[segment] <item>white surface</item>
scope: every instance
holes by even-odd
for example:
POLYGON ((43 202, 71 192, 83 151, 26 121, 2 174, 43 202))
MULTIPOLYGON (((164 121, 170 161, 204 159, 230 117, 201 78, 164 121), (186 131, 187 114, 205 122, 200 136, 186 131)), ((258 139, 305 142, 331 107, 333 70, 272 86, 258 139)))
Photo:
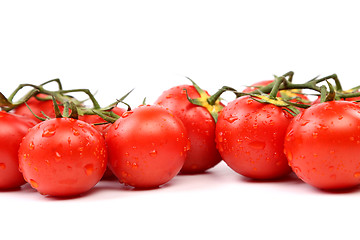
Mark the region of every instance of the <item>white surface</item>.
MULTIPOLYGON (((240 89, 247 84, 266 79, 271 79, 273 74, 280 75, 290 70, 295 71, 295 82, 301 82, 318 75, 325 76, 336 72, 342 81, 345 89, 360 84, 358 72, 360 52, 358 26, 360 19, 355 1, 260 1, 57 1, 0 1, 0 91, 7 95, 21 82, 40 83, 53 78, 60 78, 65 88, 88 88, 93 91, 98 91, 97 97, 103 106, 112 102, 133 88, 136 88, 127 101, 134 106, 141 103, 145 96, 151 104, 161 92, 172 86, 188 83, 184 76, 192 78, 202 87, 213 93, 224 84, 240 89)), ((119 239, 336 239, 358 237, 359 188, 349 192, 329 193, 319 191, 294 178, 273 182, 257 182, 245 180, 222 163, 206 174, 191 176, 178 176, 162 188, 148 191, 134 191, 123 187, 118 182, 101 182, 88 194, 77 198, 62 200, 42 196, 26 185, 20 191, 0 192, 0 218, 1 236, 12 236, 5 239, 108 239, 112 237, 119 239)), ((228 100, 232 100, 232 95, 225 95, 228 100)))

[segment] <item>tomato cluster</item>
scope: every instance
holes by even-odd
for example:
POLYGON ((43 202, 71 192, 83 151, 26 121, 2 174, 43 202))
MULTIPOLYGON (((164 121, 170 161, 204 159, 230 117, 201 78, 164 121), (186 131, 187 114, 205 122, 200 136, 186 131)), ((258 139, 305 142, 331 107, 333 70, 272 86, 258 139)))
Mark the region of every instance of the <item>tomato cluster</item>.
POLYGON ((360 107, 356 101, 360 96, 356 89, 344 92, 335 74, 321 79, 316 78, 301 84, 292 83, 293 73, 288 73, 269 81, 261 81, 250 86, 239 92, 232 88, 224 86, 212 96, 193 82, 193 85, 179 85, 164 91, 152 105, 143 105, 133 108, 124 109, 116 106, 127 96, 102 109, 88 90, 73 90, 86 92, 93 103, 93 107, 84 106, 83 103, 66 94, 72 90, 63 90, 59 82, 59 90, 51 91, 45 89, 43 85, 28 85, 34 88, 18 102, 11 101, 19 88, 7 99, 0 93, 0 140, 0 189, 18 188, 27 182, 41 194, 62 197, 78 195, 89 191, 103 178, 114 178, 127 185, 137 188, 156 188, 168 182, 178 174, 195 174, 203 172, 215 166, 222 160, 232 169, 245 177, 262 180, 280 178, 293 172, 306 183, 321 189, 340 189, 353 187, 360 184, 360 107), (226 105, 220 102, 219 97, 224 91, 232 91, 237 97, 226 105), (300 92, 305 88, 315 91, 320 98, 311 103, 306 94, 300 92), (318 86, 322 81, 335 80, 335 89, 331 84, 318 86))

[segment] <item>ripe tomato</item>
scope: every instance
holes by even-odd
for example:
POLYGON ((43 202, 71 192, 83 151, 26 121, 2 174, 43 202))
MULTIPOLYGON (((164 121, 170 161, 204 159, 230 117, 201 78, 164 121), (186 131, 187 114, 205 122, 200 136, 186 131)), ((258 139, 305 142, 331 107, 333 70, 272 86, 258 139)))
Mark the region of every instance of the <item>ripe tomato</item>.
POLYGON ((240 174, 250 178, 259 179, 269 179, 282 177, 292 171, 283 152, 283 147, 285 132, 293 116, 280 107, 270 104, 260 103, 248 96, 244 96, 236 99, 228 104, 220 113, 216 127, 216 140, 218 149, 223 159, 229 167, 240 174))
POLYGON ((331 101, 314 105, 309 108, 294 118, 287 131, 284 150, 292 168, 299 178, 313 186, 323 189, 331 189, 348 188, 360 184, 360 108, 357 104, 346 101, 331 101))
MULTIPOLYGON (((191 144, 191 148, 188 153, 184 165, 180 171, 184 173, 199 173, 213 167, 221 161, 221 157, 216 148, 215 139, 215 122, 208 110, 204 107, 190 103, 187 98, 185 88, 189 96, 192 99, 201 97, 193 85, 180 85, 163 92, 161 96, 156 100, 155 104, 163 106, 170 110, 173 114, 182 120, 187 130, 191 144)), ((206 93, 208 97, 210 95, 206 93)))
POLYGON ((19 172, 18 167, 19 166, 18 155, 19 146, 22 139, 28 131, 28 129, 35 125, 35 121, 25 117, 1 111, 0 114, 0 142, 1 140, 0 149, 0 189, 6 189, 19 187, 25 183, 24 179, 21 173, 19 172))
MULTIPOLYGON (((44 100, 44 101, 36 99, 35 97, 32 97, 26 102, 30 108, 37 116, 44 117, 44 115, 40 112, 42 111, 48 116, 51 118, 55 118, 55 114, 53 102, 52 100, 44 100)), ((34 120, 38 123, 42 121, 38 119, 33 115, 25 104, 21 104, 21 105, 17 107, 14 109, 14 113, 18 114, 19 115, 25 116, 34 120)), ((43 98, 47 96, 48 95, 43 94, 39 94, 36 96, 43 98)), ((62 112, 63 108, 64 107, 60 106, 59 107, 62 112)))
MULTIPOLYGON (((258 89, 259 87, 268 85, 269 84, 273 82, 275 80, 263 80, 265 81, 260 81, 255 83, 250 86, 247 87, 241 92, 248 93, 252 92, 258 89)), ((280 93, 278 93, 278 96, 280 96, 280 93)))
POLYGON ((26 181, 30 183, 32 187, 36 189, 41 193, 45 195, 58 196, 69 196, 81 194, 91 189, 101 178, 105 172, 107 160, 107 154, 105 141, 101 134, 93 127, 89 124, 82 121, 69 118, 55 118, 40 123, 33 127, 24 138, 20 146, 19 153, 19 158, 20 168, 26 181))
POLYGON ((181 120, 176 117, 164 108, 157 106, 153 106, 145 105, 125 113, 111 126, 106 137, 109 155, 109 167, 121 182, 134 187, 143 188, 150 188, 157 187, 167 182, 177 175, 184 163, 189 146, 186 130, 181 120))

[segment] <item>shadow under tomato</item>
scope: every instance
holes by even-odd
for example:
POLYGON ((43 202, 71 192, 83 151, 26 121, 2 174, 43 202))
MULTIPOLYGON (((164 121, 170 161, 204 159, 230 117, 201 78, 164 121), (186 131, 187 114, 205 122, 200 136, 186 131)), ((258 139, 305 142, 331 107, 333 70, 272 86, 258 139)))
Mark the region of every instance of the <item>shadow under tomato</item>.
POLYGON ((283 182, 297 184, 303 184, 305 183, 294 174, 293 172, 285 176, 279 178, 267 179, 256 179, 250 178, 243 176, 240 175, 240 180, 244 182, 253 183, 272 183, 283 182))
POLYGON ((353 187, 341 189, 323 189, 315 188, 318 192, 328 194, 334 195, 341 194, 345 194, 360 193, 360 186, 355 186, 353 187))
POLYGON ((6 189, 0 189, 0 193, 1 193, 16 192, 21 190, 22 189, 21 186, 19 187, 12 188, 6 189))

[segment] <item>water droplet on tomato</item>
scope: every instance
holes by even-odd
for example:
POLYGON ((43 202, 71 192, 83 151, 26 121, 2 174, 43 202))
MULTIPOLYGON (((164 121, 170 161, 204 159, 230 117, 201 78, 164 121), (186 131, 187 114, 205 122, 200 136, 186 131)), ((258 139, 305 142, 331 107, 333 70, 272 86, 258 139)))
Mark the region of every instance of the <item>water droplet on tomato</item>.
POLYGON ((34 142, 32 140, 29 144, 29 148, 30 150, 34 150, 35 146, 34 142))
POLYGON ((217 148, 219 152, 223 152, 224 150, 223 145, 222 144, 218 144, 217 147, 217 148))
POLYGON ((137 167, 138 169, 138 164, 134 162, 133 164, 132 162, 132 168, 136 169, 137 167))
POLYGON ((352 141, 356 140, 355 139, 355 137, 351 136, 349 139, 352 141))
POLYGON ((292 141, 294 133, 294 131, 292 128, 287 134, 285 138, 285 141, 289 142, 292 141))
POLYGON ((249 146, 250 146, 255 149, 261 150, 265 148, 266 144, 265 142, 259 141, 254 141, 250 143, 249 142, 249 146))
POLYGON ((312 135, 315 140, 318 136, 318 133, 317 132, 313 132, 312 135))
POLYGON ((30 180, 29 182, 30 184, 33 188, 38 188, 39 186, 39 185, 35 180, 31 179, 30 180))
POLYGON ((230 123, 232 123, 236 121, 237 120, 239 119, 235 116, 230 115, 229 117, 224 119, 225 120, 230 123))
POLYGON ((156 157, 157 155, 157 151, 155 150, 153 150, 149 152, 149 155, 153 157, 156 157))
POLYGON ((338 118, 340 120, 342 120, 344 118, 341 114, 338 118))
POLYGON ((301 122, 303 123, 299 124, 302 126, 306 126, 310 121, 309 120, 305 120, 301 122))
POLYGON ((6 164, 4 163, 0 163, 0 169, 4 170, 5 168, 6 170, 6 164))
POLYGON ((223 132, 219 132, 217 136, 217 140, 219 143, 223 142, 223 132))
POLYGON ((355 172, 354 175, 355 178, 360 178, 360 172, 355 172))
POLYGON ((46 159, 45 162, 49 167, 50 165, 50 161, 46 159))
POLYGON ((356 178, 360 178, 360 172, 356 172, 355 174, 354 172, 354 177, 356 178))
POLYGON ((294 170, 295 174, 297 174, 301 173, 301 169, 298 167, 293 167, 293 172, 294 170))
POLYGON ((60 153, 56 151, 55 154, 55 161, 58 162, 60 161, 62 157, 60 153))
POLYGON ((84 170, 86 175, 88 176, 92 175, 93 171, 94 171, 94 167, 93 164, 87 164, 86 166, 85 164, 84 170))
POLYGON ((124 112, 121 117, 124 118, 125 118, 131 115, 132 113, 133 115, 133 111, 126 111, 128 112, 124 112))
POLYGON ((43 130, 42 137, 53 137, 51 136, 55 135, 56 131, 56 126, 51 125, 51 126, 48 127, 43 130))
POLYGON ((72 132, 74 136, 79 136, 80 134, 80 133, 77 129, 73 128, 72 127, 72 132))
POLYGON ((330 150, 329 153, 333 155, 334 153, 335 155, 335 150, 330 150))
POLYGON ((293 156, 292 153, 293 152, 287 151, 286 155, 289 161, 292 161, 293 160, 293 156))
POLYGON ((191 143, 192 142, 188 141, 187 140, 186 151, 189 151, 191 148, 191 143))

